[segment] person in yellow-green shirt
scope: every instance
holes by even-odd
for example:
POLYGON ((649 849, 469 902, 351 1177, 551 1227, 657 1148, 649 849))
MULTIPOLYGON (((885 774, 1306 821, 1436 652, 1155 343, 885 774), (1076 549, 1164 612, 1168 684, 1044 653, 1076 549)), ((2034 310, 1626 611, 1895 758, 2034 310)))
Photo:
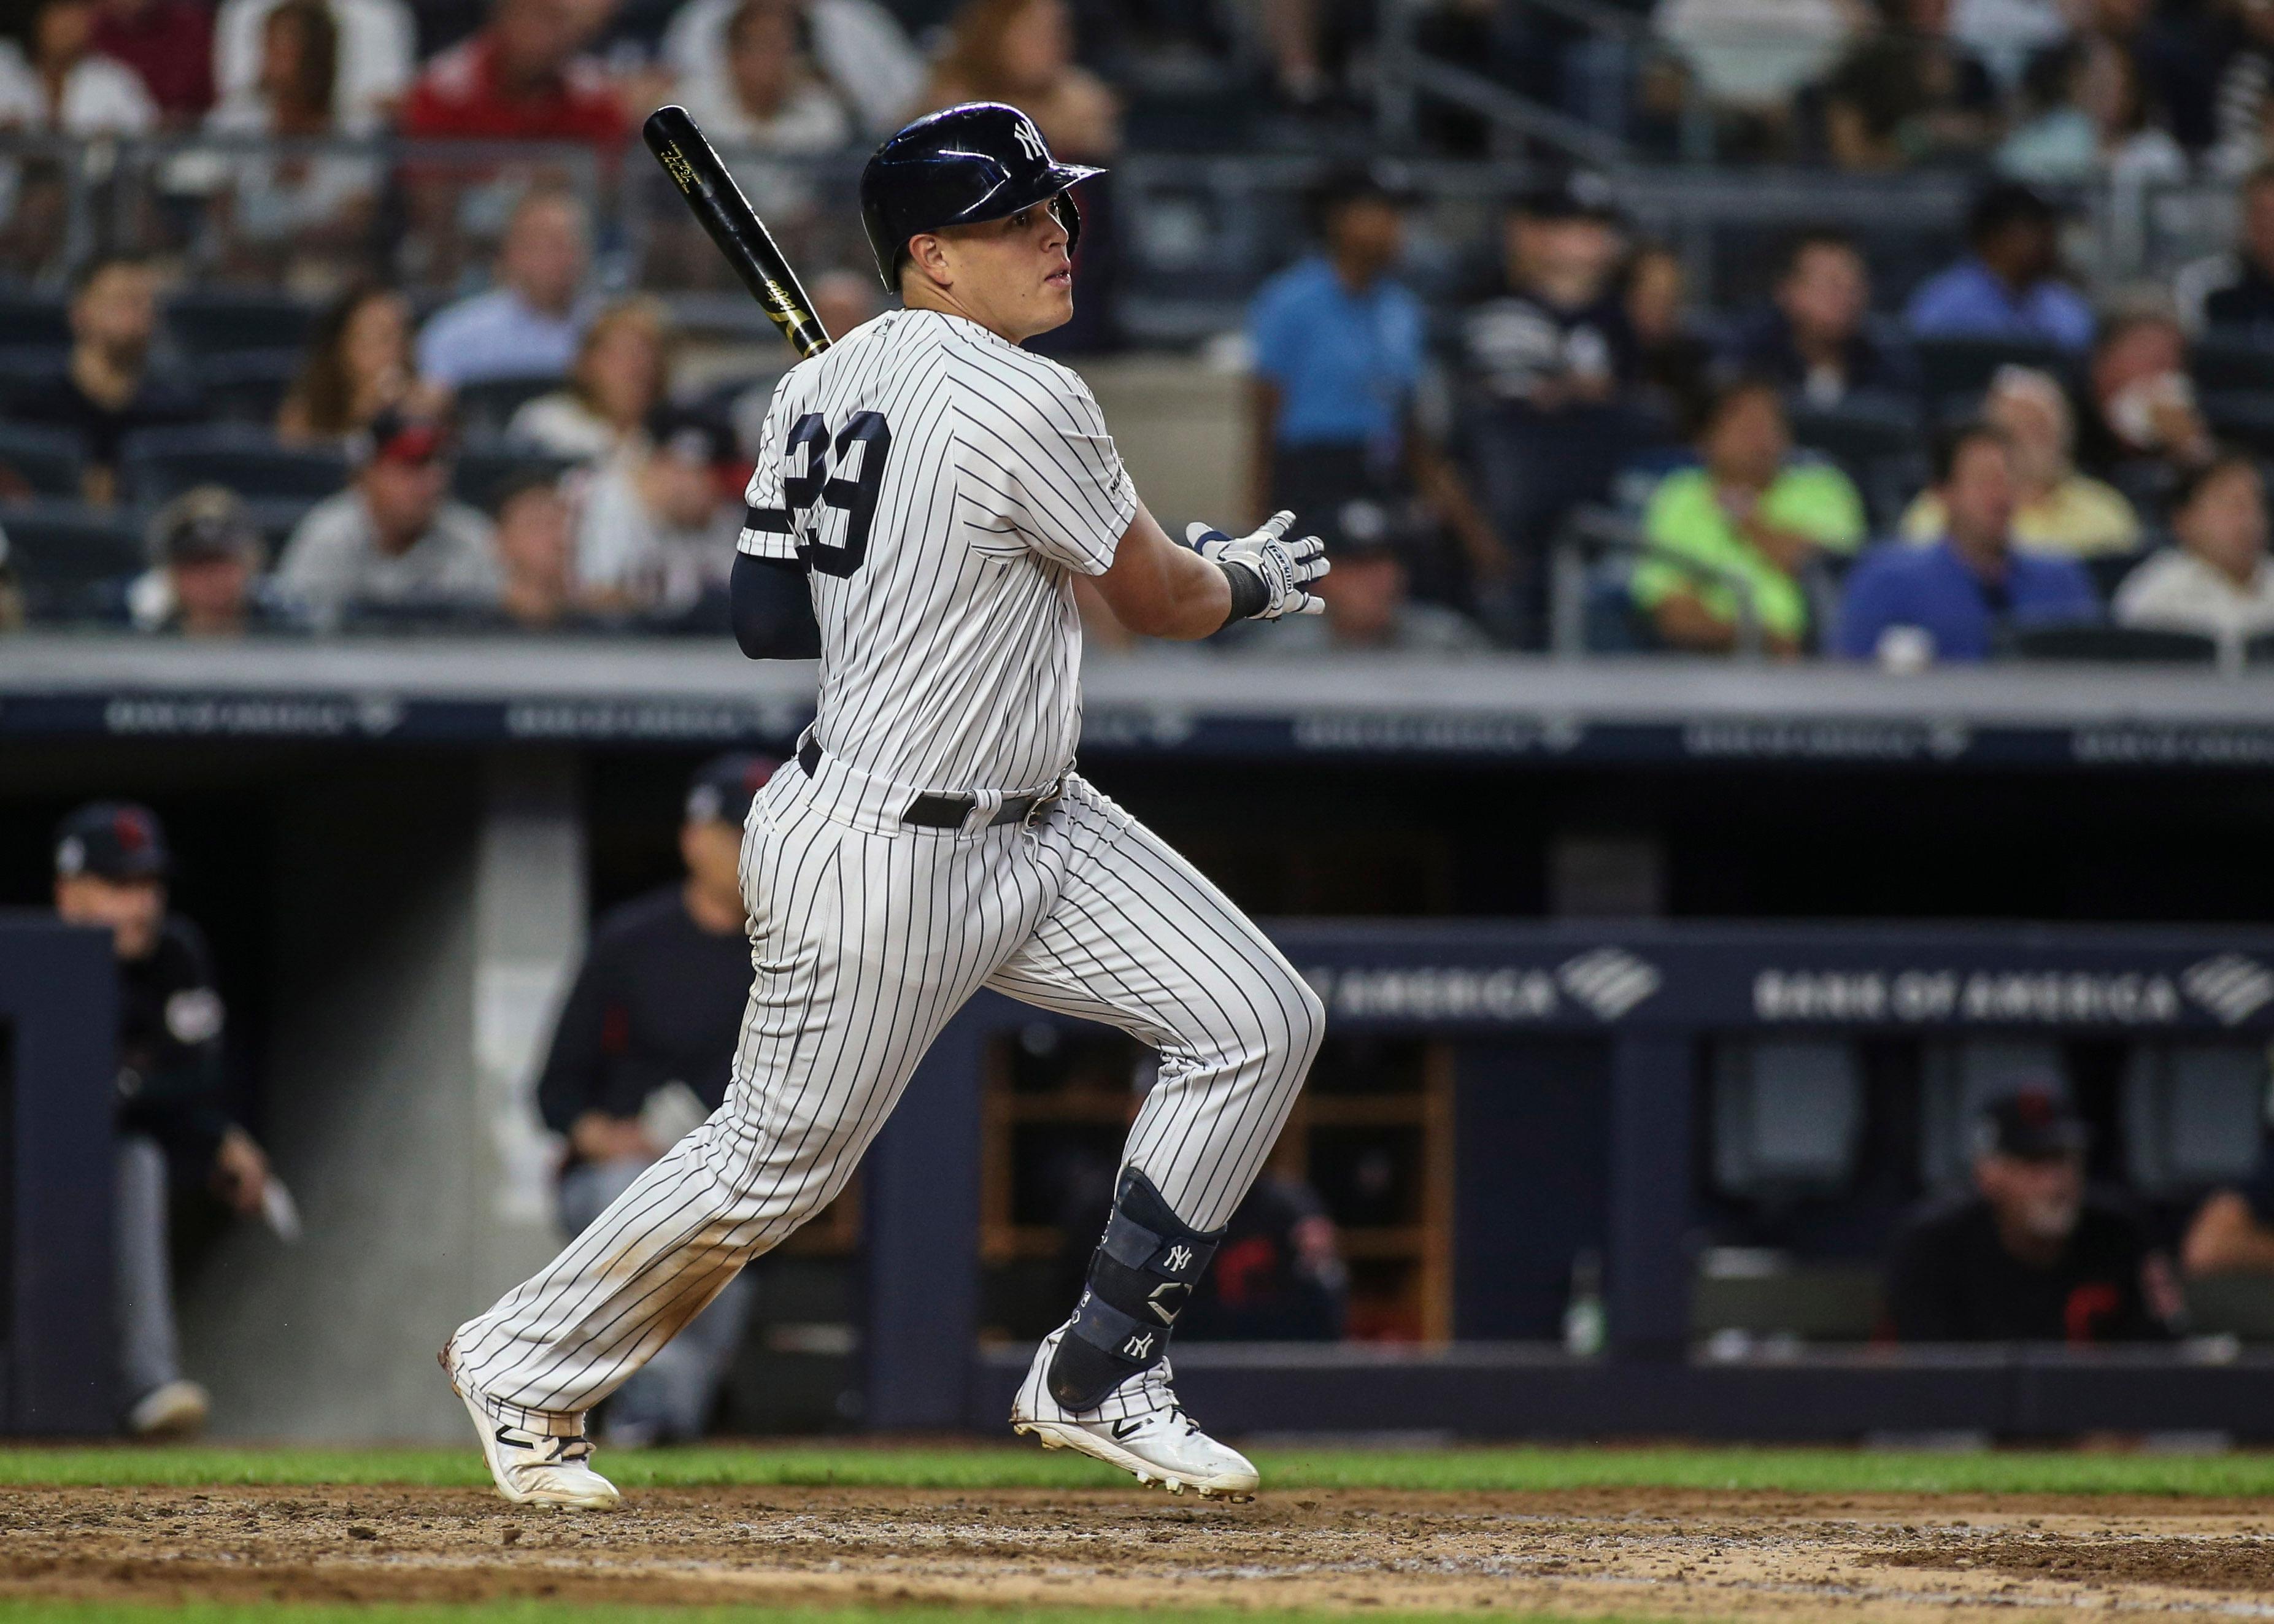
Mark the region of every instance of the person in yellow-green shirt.
MULTIPOLYGON (((1810 628, 1810 604, 1800 572, 1818 552, 1853 553, 1867 534, 1861 497, 1846 476, 1830 464, 1792 462, 1790 431, 1780 393, 1771 381, 1748 379, 1719 390, 1706 414, 1698 447, 1704 466, 1672 473, 1660 484, 1645 508, 1642 528, 1649 545, 1748 583, 1766 648, 1779 654, 1798 653, 1810 628)), ((1737 642, 1738 605, 1734 590, 1667 561, 1646 560, 1634 572, 1630 591, 1668 647, 1691 651, 1728 652, 1737 642)))
MULTIPOLYGON (((2127 553, 2142 545, 2142 528, 2131 502, 2113 486, 2079 472, 2073 462, 2074 420, 2067 395, 2057 380, 2041 370, 2007 365, 1994 373, 1983 405, 1983 418, 2004 432, 2010 445, 2017 498, 2012 529, 2013 542, 2022 550, 2080 557, 2127 553)), ((1899 523, 1903 539, 1926 545, 1943 538, 1946 517, 1939 495, 1930 489, 1915 500, 1899 523)))

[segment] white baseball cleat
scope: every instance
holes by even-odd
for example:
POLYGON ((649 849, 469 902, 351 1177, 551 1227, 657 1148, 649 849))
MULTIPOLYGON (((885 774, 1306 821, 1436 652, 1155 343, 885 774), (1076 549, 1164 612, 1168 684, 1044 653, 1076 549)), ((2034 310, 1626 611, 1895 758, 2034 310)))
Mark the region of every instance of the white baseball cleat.
POLYGON ((1159 1484, 1173 1494, 1193 1487, 1203 1499, 1252 1500, 1259 1480, 1255 1468, 1245 1457, 1210 1437, 1182 1410, 1172 1390, 1171 1366, 1166 1359, 1128 1379, 1094 1410, 1071 1412, 1059 1406, 1048 1391, 1046 1373, 1065 1330, 1063 1327, 1043 1341, 1014 1400, 1010 1419, 1016 1433, 1035 1435, 1045 1448, 1070 1448, 1133 1474, 1141 1485, 1159 1484))
POLYGON ((194 1436, 203 1429, 208 1416, 209 1400, 207 1391, 196 1382, 177 1379, 162 1384, 140 1397, 127 1412, 126 1429, 135 1438, 148 1440, 177 1439, 194 1436))
POLYGON ((473 1419, 485 1459, 500 1494, 508 1502, 610 1510, 621 1506, 621 1496, 614 1485, 590 1467, 592 1447, 587 1437, 543 1435, 498 1423, 470 1384, 463 1382, 452 1362, 452 1348, 447 1345, 440 1357, 443 1370, 473 1419))

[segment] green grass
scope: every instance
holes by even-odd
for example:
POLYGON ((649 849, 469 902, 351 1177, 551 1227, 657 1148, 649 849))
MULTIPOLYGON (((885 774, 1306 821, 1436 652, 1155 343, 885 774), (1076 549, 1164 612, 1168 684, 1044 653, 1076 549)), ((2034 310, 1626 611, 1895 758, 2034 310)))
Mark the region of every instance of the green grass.
MULTIPOLYGON (((2200 1456, 2060 1451, 1992 1451, 1962 1454, 1823 1448, 1549 1447, 1454 1447, 1441 1450, 1263 1448, 1254 1453, 1269 1490, 1284 1492, 1332 1488, 1457 1491, 1552 1491, 1579 1487, 1738 1489, 1806 1492, 1974 1492, 2274 1496, 2274 1453, 2200 1456)), ((1126 1478, 1090 1461, 1020 1447, 909 1447, 848 1443, 604 1452, 603 1469, 622 1486, 823 1485, 968 1489, 1117 1486, 1126 1478)), ((403 1485, 478 1487, 487 1480, 473 1449, 150 1447, 0 1447, 0 1485, 403 1485)))

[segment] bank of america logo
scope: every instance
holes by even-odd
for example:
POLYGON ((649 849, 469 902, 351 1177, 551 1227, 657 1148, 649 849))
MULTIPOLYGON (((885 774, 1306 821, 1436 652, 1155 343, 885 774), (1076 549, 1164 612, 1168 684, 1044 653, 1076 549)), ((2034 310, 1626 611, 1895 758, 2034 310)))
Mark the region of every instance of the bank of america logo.
POLYGON ((1662 975, 1653 966, 1616 947, 1603 947, 1573 958, 1559 967, 1556 979, 1562 991, 1605 1021, 1616 1019, 1653 995, 1662 984, 1662 975))
POLYGON ((2185 993, 2225 1026, 2236 1026, 2274 1001, 2274 972, 2255 959, 2238 954, 2222 954, 2191 966, 2181 974, 2181 984, 2185 993))

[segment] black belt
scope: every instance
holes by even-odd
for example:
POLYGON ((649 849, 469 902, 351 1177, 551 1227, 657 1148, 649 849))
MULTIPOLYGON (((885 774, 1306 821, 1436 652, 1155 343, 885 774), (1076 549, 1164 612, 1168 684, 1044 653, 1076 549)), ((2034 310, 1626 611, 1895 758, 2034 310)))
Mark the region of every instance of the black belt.
MULTIPOLYGON (((977 803, 974 796, 926 793, 915 798, 902 815, 902 822, 914 826, 940 829, 961 829, 977 803)), ((989 820, 988 827, 1024 822, 1059 797, 1060 787, 1055 785, 1041 793, 1007 797, 995 816, 989 820)), ((822 748, 809 737, 801 744, 796 760, 809 778, 816 775, 823 756, 822 748)))

